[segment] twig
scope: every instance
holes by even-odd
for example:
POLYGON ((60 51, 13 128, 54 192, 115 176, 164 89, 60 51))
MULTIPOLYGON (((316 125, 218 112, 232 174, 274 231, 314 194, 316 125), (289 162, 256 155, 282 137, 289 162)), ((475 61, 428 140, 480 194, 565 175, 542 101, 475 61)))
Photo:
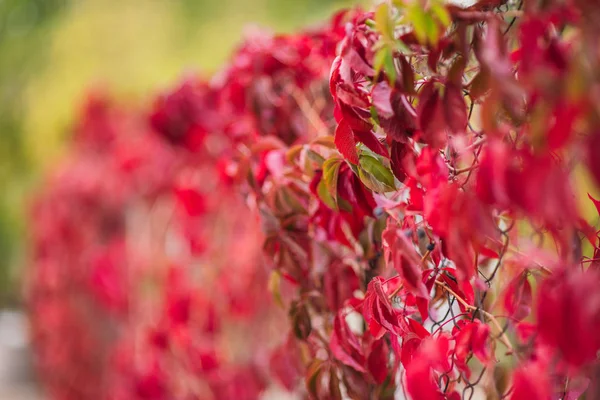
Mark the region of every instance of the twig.
POLYGON ((499 340, 506 346, 508 350, 508 354, 515 354, 514 349, 505 333, 503 328, 494 316, 490 313, 477 307, 473 306, 469 304, 451 289, 446 283, 436 280, 435 283, 450 294, 454 296, 459 303, 460 303, 467 309, 474 312, 480 312, 483 314, 491 321, 501 334, 499 340))
POLYGON ((325 136, 329 134, 329 130, 323 121, 320 116, 316 111, 310 104, 307 98, 302 91, 301 91, 295 86, 290 85, 288 87, 291 95, 294 99, 307 119, 315 129, 319 135, 325 136))

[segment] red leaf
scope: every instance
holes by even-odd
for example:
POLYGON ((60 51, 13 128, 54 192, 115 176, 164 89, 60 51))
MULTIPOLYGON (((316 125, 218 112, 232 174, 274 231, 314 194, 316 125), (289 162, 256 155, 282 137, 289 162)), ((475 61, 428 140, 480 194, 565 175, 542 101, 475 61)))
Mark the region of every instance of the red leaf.
POLYGON ((302 361, 300 356, 299 349, 296 345, 296 341, 290 336, 286 341, 272 352, 269 362, 269 368, 272 374, 287 390, 292 391, 299 380, 303 369, 302 361))
POLYGON ((190 217, 197 217, 205 213, 206 209, 205 201, 204 197, 201 193, 194 189, 190 188, 175 188, 174 190, 176 198, 178 202, 183 208, 190 217))
POLYGON ((463 320, 461 324, 457 324, 455 336, 456 343, 455 348, 455 355, 457 364, 466 367, 466 364, 469 353, 472 352, 483 364, 490 360, 490 352, 487 345, 490 329, 488 325, 484 324, 477 320, 469 322, 463 320))
POLYGON ((418 296, 424 297, 428 297, 428 292, 422 280, 422 270, 420 258, 413 244, 400 230, 396 222, 389 218, 388 225, 382 235, 384 244, 384 249, 388 265, 392 265, 400 275, 408 290, 418 296))
POLYGON ((338 83, 339 83, 341 79, 340 74, 340 67, 342 60, 339 56, 335 58, 332 64, 330 72, 329 85, 330 92, 332 96, 336 99, 337 94, 336 87, 338 83))
POLYGON ((599 216, 600 216, 600 201, 595 199, 588 193, 588 197, 593 203, 596 208, 596 210, 599 216))
POLYGON ((353 296, 354 291, 360 288, 360 281, 354 269, 348 265, 340 262, 338 262, 329 266, 323 277, 323 291, 328 307, 332 310, 336 311, 342 307, 345 301, 353 296))
POLYGON ((401 352, 400 357, 402 364, 404 368, 408 368, 412 361, 421 342, 421 339, 417 338, 407 338, 409 339, 404 339, 401 348, 401 352))
POLYGON ((400 320, 397 311, 392 307, 391 302, 386 292, 383 287, 383 278, 379 277, 375 277, 369 284, 367 290, 363 307, 363 315, 366 321, 369 325, 370 330, 373 335, 378 338, 383 336, 379 326, 398 336, 402 331, 400 327, 400 320))
POLYGON ((375 380, 378 384, 382 384, 385 380, 388 374, 388 366, 387 366, 389 351, 386 341, 383 339, 379 339, 373 343, 369 356, 367 360, 367 366, 371 374, 375 380))
POLYGON ((354 131, 356 141, 360 142, 366 145, 369 149, 378 154, 386 158, 390 158, 389 157, 387 150, 377 138, 372 131, 354 131))
POLYGON ((445 127, 445 119, 443 114, 442 105, 440 101, 439 92, 433 81, 428 81, 423 86, 419 94, 419 101, 417 109, 418 120, 420 128, 423 132, 423 138, 425 142, 435 148, 442 148, 446 140, 444 131, 445 127))
POLYGON ((583 109, 581 105, 572 103, 564 105, 561 101, 555 107, 553 115, 553 124, 551 125, 547 136, 548 146, 550 150, 555 150, 560 148, 568 142, 572 135, 573 127, 577 120, 583 109))
POLYGON ((334 327, 330 341, 330 348, 332 353, 338 360, 360 372, 366 372, 364 365, 366 360, 357 337, 350 330, 345 319, 344 310, 338 312, 334 321, 334 327))
POLYGON ((382 81, 374 85, 371 93, 372 99, 372 103, 376 110, 379 117, 388 118, 392 117, 394 113, 391 102, 391 97, 392 91, 386 81, 382 81))
POLYGON ((336 102, 338 115, 336 115, 336 120, 341 122, 343 118, 352 130, 357 131, 371 131, 373 127, 372 124, 359 115, 358 109, 352 107, 340 101, 336 102))
POLYGON ((596 182, 596 184, 600 185, 600 132, 596 132, 591 136, 589 137, 586 144, 587 156, 587 165, 590 172, 594 178, 596 182))
POLYGON ((562 271, 556 271, 540 285, 537 308, 539 336, 545 343, 558 351, 567 363, 577 367, 582 366, 596 359, 597 352, 600 348, 600 338, 597 333, 600 329, 600 293, 598 289, 600 282, 600 273, 594 269, 589 269, 584 272, 576 268, 567 268, 562 271))
POLYGON ((407 390, 413 400, 445 399, 443 395, 440 391, 437 383, 433 378, 432 370, 435 369, 448 372, 451 368, 448 358, 449 342, 447 336, 440 336, 437 338, 430 337, 422 341, 417 352, 406 369, 406 378, 407 390))
POLYGON ((515 319, 520 321, 529 315, 531 311, 532 297, 532 288, 526 276, 526 272, 514 278, 508 285, 504 297, 504 307, 509 314, 515 319))
POLYGON ((346 159, 354 164, 358 164, 359 160, 356 148, 356 144, 353 133, 349 125, 342 119, 336 128, 334 141, 337 149, 344 157, 346 159))
POLYGON ((346 85, 342 84, 338 84, 336 91, 336 98, 341 102, 348 106, 366 109, 369 107, 369 103, 366 94, 362 92, 356 91, 346 85))
POLYGON ((405 157, 408 157, 410 150, 406 144, 395 141, 393 141, 391 147, 391 158, 390 156, 392 170, 397 179, 402 182, 406 179, 407 173, 405 169, 404 162, 405 157))
POLYGON ((409 331, 417 335, 417 337, 423 339, 430 336, 430 333, 424 328, 422 324, 411 318, 407 318, 408 328, 409 331))
POLYGON ((434 380, 431 373, 431 368, 429 364, 426 360, 419 358, 419 356, 415 356, 406 371, 406 381, 407 391, 412 400, 429 400, 442 399, 444 398, 434 380))
POLYGON ((373 68, 369 65, 367 63, 354 48, 351 41, 347 41, 342 47, 342 56, 345 62, 347 62, 351 69, 361 74, 368 76, 373 76, 375 72, 373 68))
POLYGON ((547 379, 548 373, 536 364, 530 364, 518 368, 513 377, 513 391, 511 396, 511 400, 538 400, 547 399, 550 397, 549 388, 551 386, 547 379))
POLYGON ((443 104, 446 123, 452 132, 457 133, 464 132, 468 122, 467 107, 463 95, 461 87, 454 84, 448 84, 445 89, 443 104))
MULTIPOLYGON (((472 305, 474 301, 474 295, 472 287, 466 280, 464 284, 460 285, 467 290, 468 295, 466 295, 456 281, 451 278, 445 274, 440 275, 440 277, 450 288, 450 289, 460 297, 464 299, 469 305, 472 305)), ((456 276, 459 271, 455 269, 448 268, 447 270, 456 276)), ((462 304, 463 303, 458 304, 462 312, 465 312, 466 310, 462 304)))

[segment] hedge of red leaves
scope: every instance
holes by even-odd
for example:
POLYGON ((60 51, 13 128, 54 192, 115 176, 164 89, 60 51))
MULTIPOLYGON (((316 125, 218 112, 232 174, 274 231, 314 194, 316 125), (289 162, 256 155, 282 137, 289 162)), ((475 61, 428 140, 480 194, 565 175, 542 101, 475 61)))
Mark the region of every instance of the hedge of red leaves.
POLYGON ((218 155, 225 143, 213 134, 203 133, 203 125, 187 125, 199 103, 210 100, 206 85, 191 79, 172 95, 159 99, 151 117, 152 128, 145 119, 114 106, 105 96, 93 95, 87 103, 75 134, 71 156, 48 183, 33 209, 34 265, 27 285, 34 343, 40 372, 53 399, 169 399, 256 398, 266 385, 265 373, 269 368, 267 353, 274 329, 281 329, 269 295, 261 286, 269 278, 260 255, 261 238, 259 220, 250 213, 231 212, 246 206, 219 167, 218 155), (204 138, 184 143, 178 136, 204 138), (245 348, 247 334, 253 337, 253 347, 245 348))
POLYGON ((209 82, 190 80, 158 99, 149 116, 128 116, 100 101, 91 101, 76 136, 74 154, 38 201, 34 222, 35 257, 29 286, 33 328, 42 374, 56 398, 175 399, 234 398, 255 399, 271 384, 314 399, 469 398, 568 399, 600 397, 600 284, 598 232, 581 216, 572 178, 583 171, 600 186, 600 52, 595 40, 600 32, 600 5, 590 0, 483 0, 465 9, 436 1, 396 1, 379 4, 372 12, 341 12, 319 30, 284 36, 256 35, 247 39, 224 70, 209 82), (273 307, 287 310, 290 331, 263 329, 280 321, 273 307), (263 239, 252 224, 255 213, 261 216, 263 239), (235 346, 235 333, 249 339, 235 346), (264 263, 256 258, 259 247, 264 251, 264 263))

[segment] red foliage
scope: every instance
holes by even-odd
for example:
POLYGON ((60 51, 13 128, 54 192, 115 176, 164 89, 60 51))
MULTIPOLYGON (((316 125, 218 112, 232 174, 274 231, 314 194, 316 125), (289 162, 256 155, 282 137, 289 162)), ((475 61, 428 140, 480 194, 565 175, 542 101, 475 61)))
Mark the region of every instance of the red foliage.
POLYGON ((597 233, 580 215, 571 182, 574 166, 582 166, 600 184, 599 137, 597 34, 600 10, 594 1, 524 1, 516 8, 513 2, 481 1, 470 7, 445 6, 439 1, 380 4, 374 12, 342 12, 320 30, 281 36, 257 34, 241 45, 227 67, 210 82, 190 80, 157 100, 147 122, 94 99, 77 131, 74 156, 39 199, 34 218, 34 264, 29 295, 40 368, 56 398, 256 398, 275 381, 287 390, 316 399, 367 398, 390 399, 402 391, 414 399, 457 399, 477 393, 490 398, 548 399, 599 393, 600 312, 597 233), (276 348, 263 326, 273 314, 265 288, 288 313, 289 329, 280 329, 276 348), (90 393, 60 383, 66 374, 81 374, 90 393), (250 338, 242 350, 225 340, 233 331, 250 338), (108 327, 108 320, 116 326, 107 339, 92 324, 108 327), (257 234, 253 213, 259 213, 264 237, 257 234), (88 323, 90 307, 102 314, 88 323), (263 238, 264 263, 256 254, 263 238), (64 344, 59 335, 78 336, 64 344), (246 209, 236 194, 245 195, 246 209))

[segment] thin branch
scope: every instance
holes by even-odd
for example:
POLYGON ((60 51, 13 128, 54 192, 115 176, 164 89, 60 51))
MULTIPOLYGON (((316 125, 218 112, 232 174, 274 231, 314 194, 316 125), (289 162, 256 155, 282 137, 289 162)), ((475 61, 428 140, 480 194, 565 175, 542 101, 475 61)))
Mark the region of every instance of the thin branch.
POLYGON ((307 119, 315 129, 319 135, 323 136, 328 135, 330 131, 325 124, 318 113, 311 105, 309 101, 302 91, 301 91, 295 86, 290 85, 288 87, 290 94, 294 99, 307 119))
POLYGON ((512 345, 508 339, 501 324, 498 321, 493 314, 474 306, 470 305, 450 288, 446 283, 436 280, 435 284, 439 286, 453 296, 467 309, 474 312, 480 312, 486 316, 498 330, 502 335, 498 338, 508 349, 507 354, 516 354, 512 345))

